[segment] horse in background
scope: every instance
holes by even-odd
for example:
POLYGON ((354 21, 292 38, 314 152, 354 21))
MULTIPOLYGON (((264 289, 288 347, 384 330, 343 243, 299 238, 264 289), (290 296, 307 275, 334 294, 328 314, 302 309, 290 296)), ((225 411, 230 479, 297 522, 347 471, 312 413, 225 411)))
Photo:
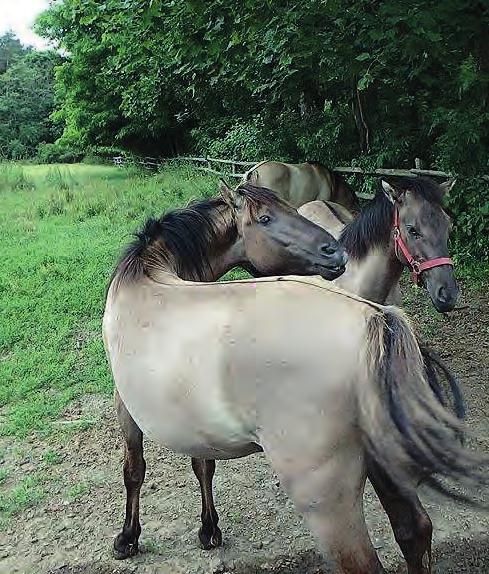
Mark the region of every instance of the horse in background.
POLYGON ((356 218, 348 215, 342 207, 330 202, 316 201, 305 204, 299 208, 299 213, 325 229, 340 241, 349 257, 346 271, 336 283, 340 287, 376 303, 385 304, 398 290, 398 284, 404 268, 410 269, 415 283, 426 288, 434 306, 440 312, 451 311, 455 306, 460 292, 454 274, 453 262, 450 258, 448 243, 452 222, 443 208, 443 201, 455 182, 449 181, 439 184, 431 179, 423 177, 408 177, 391 184, 383 180, 381 190, 360 212, 356 218))
POLYGON ((351 187, 341 175, 330 170, 319 162, 310 161, 299 164, 293 164, 266 160, 259 163, 254 166, 244 174, 243 180, 253 185, 267 188, 272 190, 280 197, 297 208, 307 203, 315 200, 332 201, 342 205, 347 209, 354 212, 358 211, 359 207, 357 196, 351 187))

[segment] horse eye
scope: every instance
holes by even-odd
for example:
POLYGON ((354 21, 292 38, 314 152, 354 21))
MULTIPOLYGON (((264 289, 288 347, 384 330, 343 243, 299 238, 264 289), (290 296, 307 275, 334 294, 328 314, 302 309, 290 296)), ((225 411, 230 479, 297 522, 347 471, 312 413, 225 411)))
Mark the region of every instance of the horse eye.
POLYGON ((271 221, 271 217, 267 215, 261 215, 263 216, 259 217, 259 222, 264 225, 266 225, 271 221))
POLYGON ((410 235, 416 238, 420 238, 421 236, 421 234, 413 227, 408 227, 408 231, 410 235))

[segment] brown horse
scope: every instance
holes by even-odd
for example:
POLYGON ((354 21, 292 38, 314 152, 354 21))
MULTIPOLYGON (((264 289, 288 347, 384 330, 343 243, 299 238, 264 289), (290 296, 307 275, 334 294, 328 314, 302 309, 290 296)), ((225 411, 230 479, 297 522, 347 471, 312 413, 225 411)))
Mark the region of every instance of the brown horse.
POLYGON ((259 163, 246 172, 244 176, 244 181, 248 181, 252 184, 265 187, 274 191, 282 198, 295 207, 299 207, 308 202, 315 200, 329 200, 341 204, 349 210, 356 211, 359 207, 358 201, 354 191, 340 174, 331 171, 319 162, 308 162, 300 164, 293 164, 271 161, 264 161, 259 163))
MULTIPOLYGON (((399 489, 412 490, 412 470, 481 479, 473 467, 481 462, 452 438, 461 430, 460 424, 440 405, 425 378, 421 355, 412 329, 399 311, 378 306, 333 287, 322 279, 294 276, 221 283, 200 283, 182 280, 178 275, 207 278, 248 257, 255 268, 261 263, 256 243, 263 241, 287 250, 291 244, 283 225, 277 227, 277 199, 265 192, 247 188, 230 194, 227 203, 212 201, 150 221, 120 261, 108 291, 103 324, 104 343, 115 382, 117 411, 125 441, 124 479, 127 491, 126 520, 113 546, 119 559, 136 554, 141 530, 139 522, 139 496, 145 472, 142 444, 143 432, 169 448, 200 459, 235 458, 263 450, 324 549, 328 549, 344 574, 380 574, 383 570, 369 538, 363 516, 362 501, 366 464, 372 460, 399 489), (261 228, 270 228, 270 238, 261 228)), ((309 225, 317 240, 305 248, 297 245, 292 254, 296 267, 301 255, 307 260, 306 268, 324 269, 322 246, 328 237, 309 225)), ((265 272, 271 268, 271 258, 265 258, 265 272)))

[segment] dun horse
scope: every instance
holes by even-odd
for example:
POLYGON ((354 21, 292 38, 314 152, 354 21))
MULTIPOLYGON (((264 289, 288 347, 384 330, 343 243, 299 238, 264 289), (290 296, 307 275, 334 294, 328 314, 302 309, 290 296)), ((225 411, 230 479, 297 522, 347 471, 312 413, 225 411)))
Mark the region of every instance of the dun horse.
MULTIPOLYGON (((211 230, 207 209, 198 206, 150 223, 120 261, 108 292, 103 324, 104 342, 116 386, 117 411, 125 441, 124 479, 127 491, 126 520, 113 546, 120 559, 137 553, 139 533, 139 496, 145 472, 142 444, 143 433, 176 452, 206 459, 236 458, 263 450, 321 544, 335 559, 342 574, 376 574, 384 572, 368 536, 362 510, 366 462, 376 465, 400 489, 413 492, 411 470, 480 479, 473 467, 480 461, 452 438, 460 431, 460 423, 439 404, 425 377, 422 358, 414 335, 404 316, 393 308, 383 308, 330 286, 322 280, 295 276, 222 283, 196 283, 181 279, 179 275, 195 278, 225 271, 215 254, 234 241, 211 230)), ((261 225, 274 227, 276 214, 269 198, 248 189, 230 194, 232 207, 217 209, 221 233, 227 229, 226 218, 236 219, 236 208, 242 214, 230 237, 240 236, 241 260, 248 229, 261 225)), ((307 266, 326 268, 315 260, 325 240, 322 236, 316 251, 301 249, 312 259, 307 266)), ((248 245, 253 268, 256 264, 256 237, 248 245)))
POLYGON ((403 179, 394 184, 382 182, 383 189, 360 213, 355 219, 329 202, 315 201, 301 206, 299 212, 340 239, 349 256, 346 272, 336 281, 337 285, 368 300, 384 304, 388 296, 397 285, 404 268, 410 268, 415 283, 425 286, 436 309, 441 312, 452 310, 458 299, 459 290, 453 272, 453 263, 448 254, 448 241, 451 224, 450 219, 443 209, 442 204, 445 195, 454 183, 450 181, 440 185, 430 179, 417 177, 403 179))
MULTIPOLYGON (((455 182, 448 181, 440 185, 427 178, 405 178, 392 185, 382 181, 383 191, 359 213, 356 219, 340 206, 330 202, 316 201, 303 205, 298 211, 312 221, 323 227, 339 239, 349 255, 349 261, 346 272, 334 283, 345 289, 369 300, 383 304, 397 291, 399 279, 404 268, 412 270, 414 281, 427 287, 435 308, 441 312, 452 310, 457 301, 459 291, 453 272, 453 263, 448 257, 448 239, 451 223, 442 206, 443 199, 455 182)), ((432 523, 416 493, 406 496, 378 469, 370 468, 369 477, 389 517, 397 540, 405 557, 410 574, 422 574, 430 572, 429 564, 422 564, 422 556, 431 554, 432 523)), ((456 382, 446 366, 431 352, 424 348, 424 355, 430 354, 431 359, 444 374, 457 397, 458 393, 456 382)), ((458 415, 463 416, 464 406, 458 398, 455 402, 458 415)))
POLYGON ((264 161, 259 163, 246 172, 243 179, 254 185, 265 187, 275 191, 280 197, 296 207, 314 200, 333 201, 342 205, 349 210, 357 210, 359 206, 355 193, 342 176, 329 170, 319 162, 308 162, 300 164, 293 164, 271 161, 264 161))

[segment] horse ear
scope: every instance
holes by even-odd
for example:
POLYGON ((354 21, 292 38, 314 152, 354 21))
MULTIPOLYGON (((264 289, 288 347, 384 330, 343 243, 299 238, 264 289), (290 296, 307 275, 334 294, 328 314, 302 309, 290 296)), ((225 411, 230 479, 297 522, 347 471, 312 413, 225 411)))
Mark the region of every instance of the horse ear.
POLYGON ((441 189, 444 196, 448 196, 451 190, 455 184, 457 180, 454 178, 446 181, 440 184, 440 189, 441 189))
POLYGON ((399 200, 401 196, 404 192, 404 190, 396 187, 390 184, 387 181, 383 180, 381 182, 384 193, 391 203, 395 204, 394 203, 399 200))
POLYGON ((241 195, 234 190, 226 183, 224 179, 220 178, 220 193, 223 199, 231 208, 236 210, 240 208, 243 203, 243 199, 241 195))

